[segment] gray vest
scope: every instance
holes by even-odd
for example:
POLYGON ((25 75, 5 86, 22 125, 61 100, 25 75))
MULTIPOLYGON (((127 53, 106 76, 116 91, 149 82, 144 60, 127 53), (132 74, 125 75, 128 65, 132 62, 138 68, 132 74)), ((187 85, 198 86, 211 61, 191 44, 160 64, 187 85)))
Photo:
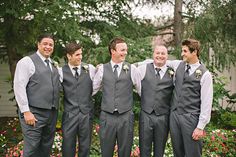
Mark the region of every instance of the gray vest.
POLYGON ((121 67, 122 69, 120 75, 118 79, 116 79, 112 68, 110 62, 105 64, 104 65, 104 69, 102 83, 103 84, 102 91, 102 97, 101 110, 111 113, 113 113, 116 108, 120 114, 128 111, 132 109, 133 105, 133 85, 131 77, 131 67, 129 63, 122 63, 128 65, 129 69, 126 71, 121 67))
POLYGON ((59 102, 59 94, 60 86, 59 75, 58 71, 56 67, 52 66, 52 73, 49 69, 44 63, 39 56, 35 53, 29 56, 32 60, 34 65, 35 65, 35 72, 30 78, 26 88, 27 96, 28 96, 29 106, 38 107, 36 108, 50 109, 53 107, 58 108, 59 102))
POLYGON ((184 77, 186 63, 185 62, 181 62, 176 71, 176 76, 175 87, 172 99, 172 104, 171 109, 173 110, 177 109, 178 114, 191 113, 195 113, 199 114, 200 113, 200 109, 201 99, 200 100, 201 94, 201 90, 200 81, 202 76, 207 70, 204 65, 201 64, 196 70, 200 70, 202 74, 201 75, 201 76, 197 76, 196 71, 192 74, 190 76, 184 77))
POLYGON ((63 75, 63 80, 62 84, 64 93, 64 111, 71 112, 76 114, 80 111, 85 114, 92 111, 93 107, 92 98, 92 81, 89 74, 89 71, 86 71, 83 67, 84 63, 82 63, 81 72, 77 81, 75 77, 74 77, 68 65, 66 65, 62 67, 63 75))
POLYGON ((172 69, 168 67, 168 68, 165 74, 161 80, 157 80, 156 75, 155 77, 155 72, 153 63, 148 63, 146 69, 146 73, 144 78, 141 83, 142 84, 141 99, 141 109, 146 112, 150 114, 154 110, 157 115, 168 114, 170 109, 170 103, 172 95, 172 92, 174 88, 173 82, 173 78, 174 77, 169 74, 169 70, 171 70, 172 69))

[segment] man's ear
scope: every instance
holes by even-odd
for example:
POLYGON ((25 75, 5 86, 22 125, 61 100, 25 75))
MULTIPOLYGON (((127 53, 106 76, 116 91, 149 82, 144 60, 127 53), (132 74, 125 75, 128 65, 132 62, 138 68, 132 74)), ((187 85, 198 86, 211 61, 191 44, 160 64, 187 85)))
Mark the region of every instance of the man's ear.
POLYGON ((194 54, 197 56, 197 50, 195 50, 191 53, 194 54))
POLYGON ((71 56, 68 52, 66 55, 68 60, 70 60, 71 56))
POLYGON ((111 55, 115 53, 116 50, 112 49, 111 50, 111 55))

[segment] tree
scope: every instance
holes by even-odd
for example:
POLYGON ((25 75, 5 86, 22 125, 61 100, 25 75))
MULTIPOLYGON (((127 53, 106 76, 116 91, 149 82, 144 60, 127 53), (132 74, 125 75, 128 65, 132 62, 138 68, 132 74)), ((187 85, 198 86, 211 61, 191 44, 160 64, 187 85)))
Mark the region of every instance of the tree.
POLYGON ((137 19, 134 19, 129 11, 129 5, 127 1, 113 0, 107 0, 103 1, 95 0, 69 0, 65 1, 61 0, 54 0, 50 1, 40 0, 6 0, 0 3, 0 37, 1 41, 0 45, 5 45, 12 78, 13 78, 16 62, 29 52, 35 49, 35 40, 38 34, 45 31, 52 32, 56 37, 56 46, 54 55, 58 56, 62 56, 63 46, 66 42, 75 40, 81 42, 85 51, 85 57, 97 63, 93 58, 97 56, 104 56, 101 61, 105 61, 108 55, 98 55, 106 51, 107 53, 106 46, 109 40, 115 36, 122 36, 131 41, 154 34, 154 28, 148 23, 144 23, 137 19))
POLYGON ((179 46, 180 42, 181 44, 182 38, 183 26, 182 22, 183 24, 182 18, 182 14, 183 0, 175 0, 174 13, 174 30, 173 28, 174 32, 174 43, 176 47, 179 46))
MULTIPOLYGON (((175 46, 174 53, 178 56, 180 55, 178 47, 183 38, 195 38, 201 41, 202 53, 201 58, 206 64, 210 64, 212 60, 214 67, 221 70, 225 68, 229 68, 231 64, 235 65, 236 57, 236 49, 235 45, 236 41, 236 30, 235 32, 236 24, 236 1, 232 0, 175 0, 175 3, 172 3, 173 0, 159 1, 161 2, 168 3, 173 5, 175 9, 173 23, 168 23, 158 29, 169 28, 173 29, 174 34, 173 38, 174 40, 173 45, 175 46)), ((170 34, 173 32, 168 32, 162 34, 170 34)))
POLYGON ((212 60, 214 65, 217 69, 229 68, 231 64, 235 64, 236 58, 236 49, 235 45, 236 41, 236 34, 235 30, 236 26, 236 2, 233 0, 212 0, 208 1, 202 1, 201 5, 203 6, 202 12, 197 16, 191 16, 191 17, 186 24, 185 37, 194 37, 201 41, 202 45, 202 59, 206 61, 212 60))

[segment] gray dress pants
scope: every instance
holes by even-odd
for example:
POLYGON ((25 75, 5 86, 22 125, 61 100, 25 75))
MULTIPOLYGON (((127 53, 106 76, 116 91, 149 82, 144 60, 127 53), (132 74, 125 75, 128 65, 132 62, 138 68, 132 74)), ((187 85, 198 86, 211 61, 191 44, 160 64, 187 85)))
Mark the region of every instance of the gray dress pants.
POLYGON ((152 147, 153 146, 154 157, 163 157, 164 152, 166 143, 168 137, 169 129, 169 114, 160 115, 156 115, 153 111, 151 114, 149 114, 143 111, 142 110, 140 114, 139 125, 139 138, 140 152, 140 156, 143 157, 151 157, 152 147))
POLYGON ((28 125, 26 124, 22 113, 19 113, 19 117, 21 125, 23 136, 24 143, 23 150, 23 156, 26 157, 50 157, 52 145, 53 143, 56 129, 57 115, 57 110, 55 109, 47 110, 49 109, 42 109, 34 107, 30 107, 30 110, 38 121, 37 121, 35 126, 28 125))
POLYGON ((92 132, 92 115, 90 112, 85 114, 81 112, 77 112, 77 114, 75 114, 71 112, 65 112, 63 113, 62 126, 62 134, 63 138, 62 147, 62 156, 65 157, 75 157, 76 151, 76 145, 77 139, 79 144, 78 149, 78 156, 81 157, 89 157, 90 153, 90 149, 92 132))
POLYGON ((117 112, 113 113, 109 113, 102 111, 100 115, 100 132, 99 130, 101 149, 102 153, 102 157, 113 157, 114 149, 116 143, 117 141, 118 149, 118 156, 121 157, 130 157, 133 141, 134 118, 134 115, 132 111, 130 111, 120 114, 117 112))
POLYGON ((200 140, 197 141, 192 139, 192 134, 195 128, 197 127, 199 116, 198 114, 191 113, 179 114, 178 115, 177 110, 173 111, 172 111, 170 115, 170 131, 173 148, 175 157, 201 157, 202 151, 202 141, 200 140))

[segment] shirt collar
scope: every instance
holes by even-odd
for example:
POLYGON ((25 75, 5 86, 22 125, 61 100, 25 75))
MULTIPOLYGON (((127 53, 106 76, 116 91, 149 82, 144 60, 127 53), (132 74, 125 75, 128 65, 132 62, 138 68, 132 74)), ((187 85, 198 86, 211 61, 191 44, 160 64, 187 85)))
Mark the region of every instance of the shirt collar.
POLYGON ((166 64, 161 67, 157 67, 153 62, 154 70, 156 68, 160 68, 161 70, 160 71, 164 73, 165 73, 165 72, 167 69, 167 65, 166 64))
POLYGON ((74 69, 72 68, 77 67, 79 71, 81 67, 81 63, 79 66, 74 66, 69 63, 68 64, 68 65, 72 72, 73 70, 74 69))
POLYGON ((123 63, 124 62, 116 63, 115 63, 111 60, 110 62, 113 69, 114 65, 118 65, 119 67, 117 68, 121 68, 123 63))
POLYGON ((197 63, 191 64, 186 63, 186 66, 188 64, 191 68, 192 69, 195 67, 199 67, 200 66, 200 62, 199 61, 195 62, 197 63))
POLYGON ((52 61, 50 57, 48 58, 46 58, 37 50, 36 54, 41 58, 43 62, 47 59, 48 59, 51 64, 52 62, 52 61))

